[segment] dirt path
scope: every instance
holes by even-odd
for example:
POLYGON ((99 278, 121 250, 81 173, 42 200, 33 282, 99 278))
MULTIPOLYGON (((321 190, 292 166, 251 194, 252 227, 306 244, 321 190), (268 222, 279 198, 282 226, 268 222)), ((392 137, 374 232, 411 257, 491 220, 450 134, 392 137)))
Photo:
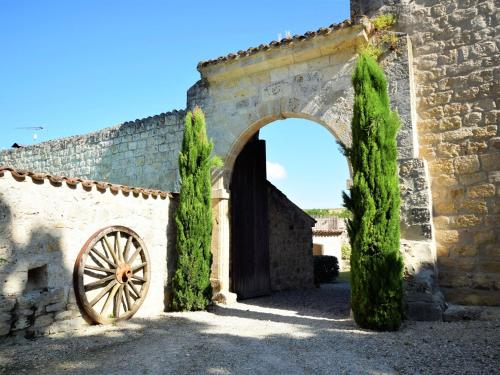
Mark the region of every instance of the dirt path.
POLYGON ((500 356, 500 322, 418 323, 409 321, 398 333, 376 333, 358 329, 348 315, 347 301, 349 292, 345 284, 330 284, 311 291, 284 292, 271 296, 247 301, 227 307, 216 307, 210 312, 182 313, 170 313, 153 320, 136 320, 110 327, 91 327, 84 332, 40 338, 34 341, 20 340, 16 342, 9 340, 0 344, 0 373, 5 374, 215 374, 410 374, 418 373, 427 374, 490 374, 499 373, 498 360, 500 356))

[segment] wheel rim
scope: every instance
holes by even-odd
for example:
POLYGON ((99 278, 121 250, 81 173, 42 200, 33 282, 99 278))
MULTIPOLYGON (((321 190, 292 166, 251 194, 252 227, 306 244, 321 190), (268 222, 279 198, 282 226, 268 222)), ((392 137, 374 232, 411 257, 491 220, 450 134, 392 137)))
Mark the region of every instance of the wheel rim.
POLYGON ((105 324, 127 319, 133 316, 145 299, 149 287, 150 273, 150 264, 148 252, 143 241, 135 232, 128 228, 120 226, 112 226, 103 229, 92 235, 82 248, 75 263, 74 276, 74 286, 77 302, 86 320, 91 323, 105 324))

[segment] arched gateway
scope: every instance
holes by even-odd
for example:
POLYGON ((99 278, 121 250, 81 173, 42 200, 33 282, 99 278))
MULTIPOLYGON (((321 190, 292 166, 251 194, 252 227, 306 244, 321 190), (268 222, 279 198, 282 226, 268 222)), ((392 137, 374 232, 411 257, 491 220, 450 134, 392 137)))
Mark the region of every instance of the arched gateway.
MULTIPOLYGON (((231 199, 230 182, 235 160, 249 139, 253 137, 258 129, 275 120, 293 117, 306 118, 327 128, 337 140, 350 145, 350 126, 353 97, 351 77, 359 46, 365 44, 370 36, 371 25, 365 17, 358 21, 348 21, 299 36, 264 45, 214 60, 202 62, 197 66, 202 78, 188 92, 188 109, 198 105, 205 111, 208 133, 215 143, 215 153, 223 159, 224 167, 213 174, 213 203, 215 224, 213 235, 213 281, 216 300, 228 302, 235 299, 229 288, 230 238, 229 203, 231 199)), ((83 136, 76 136, 18 149, 0 151, 0 165, 50 173, 56 175, 82 178, 174 192, 178 190, 177 158, 183 132, 184 110, 167 113, 126 123, 83 136)), ((401 210, 401 245, 406 267, 407 313, 411 319, 440 319, 443 307, 441 294, 436 287, 436 259, 432 221, 429 181, 425 161, 418 156, 410 42, 406 34, 397 34, 397 46, 382 56, 381 62, 388 78, 391 104, 399 114, 402 125, 398 135, 398 154, 402 201, 401 210)), ((170 268, 173 263, 170 258, 166 260, 170 268)))
MULTIPOLYGON (((230 237, 229 202, 231 198, 229 183, 236 158, 249 139, 262 127, 275 120, 293 117, 305 118, 323 125, 340 141, 348 145, 351 143, 350 126, 353 98, 351 77, 357 54, 357 48, 368 40, 371 25, 364 20, 356 24, 349 21, 313 32, 243 51, 213 60, 202 62, 197 66, 202 78, 188 92, 188 107, 201 106, 205 113, 209 135, 214 141, 216 154, 224 159, 224 167, 214 173, 213 202, 215 221, 212 246, 214 258, 212 274, 217 300, 225 303, 237 298, 229 289, 229 271, 230 237)), ((392 106, 400 115, 402 127, 398 136, 398 153, 401 187, 401 244, 405 260, 408 315, 418 319, 438 319, 442 312, 442 296, 435 290, 436 260, 432 229, 429 182, 424 161, 417 156, 414 107, 409 39, 404 35, 399 35, 397 48, 382 58, 382 64, 387 75, 392 106)))

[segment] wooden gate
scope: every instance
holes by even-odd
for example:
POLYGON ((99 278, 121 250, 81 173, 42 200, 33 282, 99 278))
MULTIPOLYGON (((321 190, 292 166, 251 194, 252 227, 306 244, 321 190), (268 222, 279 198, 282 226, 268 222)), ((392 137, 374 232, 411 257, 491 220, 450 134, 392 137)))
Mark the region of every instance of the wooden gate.
POLYGON ((231 255, 231 281, 233 292, 237 293, 239 299, 251 298, 270 294, 269 238, 268 233, 268 212, 266 180, 266 161, 265 142, 257 137, 249 141, 236 160, 231 183, 231 218, 232 222, 231 255))

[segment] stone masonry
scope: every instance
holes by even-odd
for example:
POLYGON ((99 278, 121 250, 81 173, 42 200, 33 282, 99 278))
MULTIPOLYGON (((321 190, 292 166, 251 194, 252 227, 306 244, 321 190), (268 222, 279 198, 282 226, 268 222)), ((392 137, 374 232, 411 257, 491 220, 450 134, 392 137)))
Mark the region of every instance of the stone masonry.
POLYGON ((276 291, 291 289, 302 289, 314 287, 314 272, 312 246, 312 230, 315 220, 304 212, 286 197, 282 192, 269 182, 267 183, 269 219, 269 240, 270 262, 271 290, 276 291))
MULTIPOLYGON (((357 56, 357 50, 369 40, 372 28, 367 18, 347 22, 254 48, 198 64, 202 79, 188 90, 188 109, 198 105, 205 111, 208 132, 215 144, 215 153, 222 157, 225 166, 213 175, 214 219, 212 280, 217 301, 227 301, 236 299, 229 291, 229 261, 230 232, 228 212, 230 198, 229 183, 234 162, 244 145, 260 128, 273 121, 290 117, 307 118, 323 126, 338 140, 349 146, 353 93, 351 75, 357 56)), ((74 137, 18 150, 3 151, 0 155, 0 163, 26 169, 92 178, 111 182, 177 191, 178 185, 176 155, 180 145, 183 112, 174 112, 130 123, 82 137, 74 137)), ((435 250, 428 193, 430 192, 425 163, 418 157, 412 64, 411 44, 405 33, 398 36, 398 49, 383 57, 382 63, 388 77, 391 102, 401 119, 402 127, 398 137, 398 163, 416 166, 402 178, 403 203, 402 212, 402 247, 412 266, 407 269, 407 278, 412 277, 416 285, 414 297, 409 303, 410 311, 420 298, 422 302, 415 311, 432 310, 431 314, 409 314, 413 316, 438 316, 443 306, 436 290, 435 250)))
POLYGON ((171 218, 175 209, 174 199, 168 193, 150 194, 141 189, 133 190, 125 188, 109 187, 105 184, 86 181, 65 180, 38 174, 23 175, 18 172, 0 169, 0 337, 8 334, 28 337, 77 329, 86 324, 76 303, 73 285, 73 268, 79 251, 90 236, 102 228, 113 225, 123 225, 132 229, 143 239, 149 253, 151 264, 151 279, 148 293, 136 316, 149 317, 158 315, 168 308, 169 282, 175 260, 174 248, 175 236, 171 218))
MULTIPOLYGON (((188 91, 188 108, 198 104, 205 112, 210 136, 214 139, 216 153, 224 158, 224 168, 214 175, 216 189, 228 191, 234 161, 248 140, 262 127, 273 121, 292 117, 305 118, 324 126, 338 140, 347 145, 351 144, 350 123, 352 112, 353 89, 351 83, 351 75, 357 56, 358 47, 367 43, 373 29, 369 21, 364 18, 356 22, 346 22, 305 34, 232 54, 213 60, 201 62, 198 66, 202 79, 188 91)), ((398 113, 401 120, 401 128, 397 140, 399 166, 405 165, 406 173, 401 176, 402 205, 401 240, 403 254, 405 258, 407 287, 412 296, 407 301, 407 315, 414 319, 440 319, 444 308, 443 298, 437 287, 436 253, 432 222, 430 189, 426 162, 418 157, 418 146, 412 65, 411 42, 405 33, 397 33, 397 49, 384 55, 381 62, 388 79, 391 104, 398 113)), ((215 248, 218 261, 229 258, 229 240, 215 248)), ((217 270, 227 271, 228 267, 219 266, 214 271, 214 279, 227 286, 228 275, 217 270)), ((227 289, 219 294, 230 293, 227 289)))
MULTIPOLYGON (((398 136, 398 156, 402 202, 401 211, 401 242, 406 268, 408 316, 417 319, 439 319, 444 307, 442 294, 437 288, 438 270, 440 286, 448 301, 467 304, 500 305, 500 213, 499 206, 500 146, 498 124, 498 38, 497 33, 498 13, 493 0, 351 0, 352 20, 201 63, 197 66, 202 78, 188 90, 187 107, 201 106, 206 115, 208 132, 215 142, 215 151, 224 161, 224 166, 213 175, 214 230, 212 247, 214 258, 212 279, 219 301, 235 300, 229 291, 229 185, 234 161, 245 144, 260 128, 271 122, 290 117, 307 118, 327 128, 335 138, 349 145, 353 92, 350 80, 358 49, 370 39, 372 28, 365 15, 373 16, 380 12, 392 12, 399 18, 396 28, 397 47, 382 56, 381 63, 387 75, 392 106, 400 115, 402 126, 398 136)), ((132 122, 85 136, 68 138, 21 149, 0 152, 1 165, 178 192, 177 154, 181 141, 184 111, 179 111, 132 122)))
POLYGON ((120 125, 85 135, 65 138, 41 143, 30 147, 0 151, 0 165, 32 171, 103 181, 132 186, 137 186, 175 192, 179 190, 177 159, 183 134, 185 111, 174 111, 138 120, 127 122, 120 125))
POLYGON ((390 12, 398 15, 397 29, 409 34, 413 44, 413 67, 415 75, 417 123, 421 155, 429 163, 431 180, 433 213, 436 232, 437 250, 440 286, 448 301, 463 304, 500 305, 500 183, 499 84, 500 70, 499 66, 498 5, 492 0, 438 0, 394 1, 389 0, 367 1, 351 1, 352 12, 374 16, 378 12, 390 12))

